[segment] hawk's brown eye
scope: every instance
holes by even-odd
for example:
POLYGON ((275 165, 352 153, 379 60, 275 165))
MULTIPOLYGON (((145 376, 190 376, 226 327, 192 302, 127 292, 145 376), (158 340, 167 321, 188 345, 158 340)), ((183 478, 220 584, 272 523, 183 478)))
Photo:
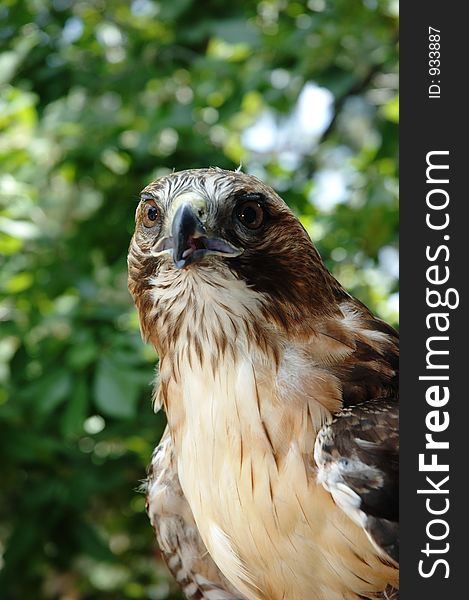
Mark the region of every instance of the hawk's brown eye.
POLYGON ((237 210, 237 216, 240 222, 245 226, 250 229, 257 229, 263 224, 264 218, 264 210, 260 204, 256 201, 252 200, 248 200, 240 204, 237 210))
POLYGON ((145 203, 144 210, 143 225, 148 228, 153 227, 159 219, 160 212, 158 207, 155 201, 150 200, 145 203))

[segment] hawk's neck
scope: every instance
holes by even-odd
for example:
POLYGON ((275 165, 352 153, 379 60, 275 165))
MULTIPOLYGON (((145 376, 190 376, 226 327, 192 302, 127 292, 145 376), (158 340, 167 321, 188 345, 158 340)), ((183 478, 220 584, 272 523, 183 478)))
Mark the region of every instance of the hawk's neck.
POLYGON ((142 326, 160 354, 161 387, 159 397, 165 404, 170 400, 166 391, 169 384, 185 384, 193 367, 198 365, 205 374, 213 376, 228 368, 239 369, 240 364, 249 363, 261 381, 272 380, 277 395, 289 402, 289 396, 325 398, 326 408, 334 412, 342 407, 369 401, 376 398, 397 398, 398 360, 398 336, 390 326, 376 318, 358 301, 345 294, 338 297, 332 312, 319 318, 305 303, 303 308, 304 318, 290 323, 288 308, 276 306, 275 301, 252 289, 226 269, 200 268, 168 272, 166 276, 160 273, 149 293, 149 311, 141 315, 142 326), (317 389, 322 384, 328 391, 321 389, 321 396, 317 389))

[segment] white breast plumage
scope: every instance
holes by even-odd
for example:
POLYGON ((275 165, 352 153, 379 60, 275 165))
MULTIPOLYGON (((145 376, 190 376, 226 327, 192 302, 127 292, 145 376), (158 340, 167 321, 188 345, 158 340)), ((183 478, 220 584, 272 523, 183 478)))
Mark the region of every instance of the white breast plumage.
MULTIPOLYGON (((184 374, 178 393, 178 402, 184 414, 184 425, 176 430, 175 440, 180 482, 204 542, 217 565, 234 586, 250 599, 281 599, 287 591, 290 600, 304 600, 304 589, 318 590, 307 598, 323 599, 342 598, 344 590, 356 589, 358 593, 374 589, 389 573, 383 574, 383 565, 375 555, 366 536, 334 503, 324 488, 316 483, 314 465, 301 447, 315 438, 312 430, 305 427, 305 422, 312 423, 309 412, 288 411, 274 394, 277 386, 267 384, 265 371, 259 368, 263 381, 256 382, 256 367, 248 358, 227 356, 215 372, 191 359, 182 361, 181 370, 184 374), (269 432, 263 418, 263 406, 268 406, 270 422, 281 425, 289 423, 289 429, 269 432), (275 453, 276 436, 281 436, 283 452, 275 453), (259 392, 271 394, 269 398, 259 397, 259 392)), ((173 410, 169 409, 170 427, 173 410)))

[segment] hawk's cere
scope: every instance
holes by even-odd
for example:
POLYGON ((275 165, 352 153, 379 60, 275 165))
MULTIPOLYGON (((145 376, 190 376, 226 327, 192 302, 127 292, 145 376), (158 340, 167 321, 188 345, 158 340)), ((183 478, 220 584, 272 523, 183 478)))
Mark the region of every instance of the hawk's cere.
POLYGON ((142 336, 153 344, 159 355, 159 380, 155 393, 156 406, 164 406, 169 426, 152 460, 148 489, 148 510, 166 562, 188 598, 270 600, 327 600, 398 597, 398 338, 396 332, 348 294, 327 270, 302 226, 278 194, 253 176, 217 169, 181 171, 158 179, 143 190, 136 215, 136 228, 129 251, 129 287, 139 312, 142 336))

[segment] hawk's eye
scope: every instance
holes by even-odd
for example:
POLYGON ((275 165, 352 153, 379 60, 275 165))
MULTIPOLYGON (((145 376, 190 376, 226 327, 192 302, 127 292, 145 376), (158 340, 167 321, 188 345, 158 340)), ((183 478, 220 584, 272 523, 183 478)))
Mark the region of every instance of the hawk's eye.
POLYGON ((143 225, 148 228, 153 227, 159 219, 160 213, 158 206, 154 200, 150 200, 145 203, 144 210, 143 221, 143 225))
POLYGON ((243 202, 238 206, 236 214, 238 219, 243 225, 252 230, 257 229, 263 224, 264 218, 264 210, 260 204, 256 201, 252 200, 248 200, 243 202))

